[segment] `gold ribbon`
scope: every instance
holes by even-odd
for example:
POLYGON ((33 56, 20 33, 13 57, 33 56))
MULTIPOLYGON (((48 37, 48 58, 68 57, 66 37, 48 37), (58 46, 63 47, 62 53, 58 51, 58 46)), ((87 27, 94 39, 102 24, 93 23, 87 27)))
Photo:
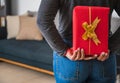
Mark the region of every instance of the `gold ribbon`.
MULTIPOLYGON (((91 16, 92 18, 91 13, 91 7, 89 7, 89 24, 86 22, 83 23, 82 26, 84 28, 85 32, 82 36, 82 37, 84 40, 91 39, 93 40, 96 45, 100 44, 101 43, 99 39, 98 40, 97 36, 95 32, 95 28, 96 29, 99 22, 100 22, 100 18, 99 20, 97 16, 94 21, 91 23, 91 16)), ((90 49, 90 46, 89 47, 90 49)))
POLYGON ((94 21, 90 24, 89 24, 86 22, 85 21, 82 25, 85 31, 85 32, 82 36, 83 39, 86 40, 89 38, 93 40, 96 45, 100 44, 101 43, 99 39, 98 39, 96 34, 95 31, 95 30, 97 26, 100 21, 100 18, 99 20, 97 16, 94 21))
POLYGON ((101 19, 100 20, 97 16, 93 22, 92 23, 91 17, 92 19, 92 13, 91 15, 92 10, 91 12, 92 8, 90 6, 89 8, 89 24, 88 22, 84 22, 82 23, 82 27, 83 27, 85 31, 82 36, 82 37, 84 40, 88 40, 89 39, 88 53, 90 53, 87 55, 91 55, 91 40, 97 45, 101 43, 97 36, 95 32, 95 30, 97 27, 101 19))

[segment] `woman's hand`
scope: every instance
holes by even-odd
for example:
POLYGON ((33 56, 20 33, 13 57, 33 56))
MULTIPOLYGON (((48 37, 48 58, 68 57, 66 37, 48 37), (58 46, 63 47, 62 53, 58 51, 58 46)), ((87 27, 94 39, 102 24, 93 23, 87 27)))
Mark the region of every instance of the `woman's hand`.
POLYGON ((68 49, 66 55, 65 56, 69 59, 73 61, 80 60, 89 60, 97 58, 97 55, 95 55, 92 57, 85 57, 84 50, 79 48, 77 50, 73 51, 73 49, 68 49))
POLYGON ((109 55, 110 51, 108 49, 108 53, 102 52, 98 58, 97 56, 97 60, 102 61, 104 61, 109 58, 109 55))
POLYGON ((96 54, 92 57, 85 57, 84 50, 79 48, 77 50, 73 51, 72 47, 71 49, 68 49, 66 55, 65 56, 69 59, 73 61, 80 60, 87 60, 96 59, 97 57, 97 60, 101 61, 105 61, 107 58, 108 60, 109 54, 110 51, 107 52, 109 53, 102 52, 99 56, 96 54))

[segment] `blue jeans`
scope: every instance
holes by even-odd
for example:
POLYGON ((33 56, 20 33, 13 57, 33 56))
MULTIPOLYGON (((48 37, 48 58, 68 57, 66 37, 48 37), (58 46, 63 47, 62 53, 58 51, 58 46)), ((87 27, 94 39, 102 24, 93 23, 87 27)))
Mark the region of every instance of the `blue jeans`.
POLYGON ((102 62, 95 59, 96 60, 82 61, 72 61, 66 58, 67 57, 59 56, 55 51, 53 54, 54 58, 53 61, 54 73, 56 81, 56 83, 115 83, 116 79, 116 60, 115 55, 111 53, 109 57, 106 61, 102 62))

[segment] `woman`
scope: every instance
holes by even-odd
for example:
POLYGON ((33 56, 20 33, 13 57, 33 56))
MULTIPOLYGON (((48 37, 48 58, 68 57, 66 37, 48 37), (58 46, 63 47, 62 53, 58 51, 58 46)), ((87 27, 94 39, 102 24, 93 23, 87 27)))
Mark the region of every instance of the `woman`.
POLYGON ((38 17, 37 22, 40 29, 44 37, 50 46, 53 50, 54 51, 53 56, 54 56, 53 63, 54 71, 56 82, 57 83, 115 83, 116 77, 116 70, 115 57, 114 53, 110 52, 110 53, 101 52, 100 56, 95 55, 92 57, 84 57, 84 49, 82 49, 78 48, 78 49, 74 51, 71 49, 72 45, 72 16, 73 8, 76 6, 94 6, 109 7, 110 9, 110 17, 113 10, 114 8, 120 17, 120 0, 42 0, 41 3, 38 13, 38 17), (56 14, 59 10, 59 26, 57 29, 54 23, 54 21, 56 14))

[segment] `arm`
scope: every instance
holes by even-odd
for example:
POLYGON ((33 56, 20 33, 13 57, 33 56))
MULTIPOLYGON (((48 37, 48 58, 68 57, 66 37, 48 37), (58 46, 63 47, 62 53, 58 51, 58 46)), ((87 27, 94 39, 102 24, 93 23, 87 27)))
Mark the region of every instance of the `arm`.
POLYGON ((41 4, 39 8, 37 20, 37 23, 40 29, 42 34, 52 49, 58 53, 58 54, 63 55, 64 55, 64 54, 68 48, 68 47, 64 42, 60 35, 59 36, 59 32, 58 32, 54 23, 54 21, 56 14, 60 7, 60 0, 42 0, 41 3, 41 4))
POLYGON ((84 55, 84 53, 82 49, 78 49, 75 51, 74 52, 70 49, 69 48, 64 42, 63 40, 59 34, 59 32, 58 32, 54 23, 54 21, 56 14, 60 7, 60 0, 42 0, 40 7, 38 12, 37 23, 42 33, 42 34, 52 49, 58 53, 60 55, 64 55, 71 60, 86 60, 95 59, 97 56, 85 58, 84 55))

